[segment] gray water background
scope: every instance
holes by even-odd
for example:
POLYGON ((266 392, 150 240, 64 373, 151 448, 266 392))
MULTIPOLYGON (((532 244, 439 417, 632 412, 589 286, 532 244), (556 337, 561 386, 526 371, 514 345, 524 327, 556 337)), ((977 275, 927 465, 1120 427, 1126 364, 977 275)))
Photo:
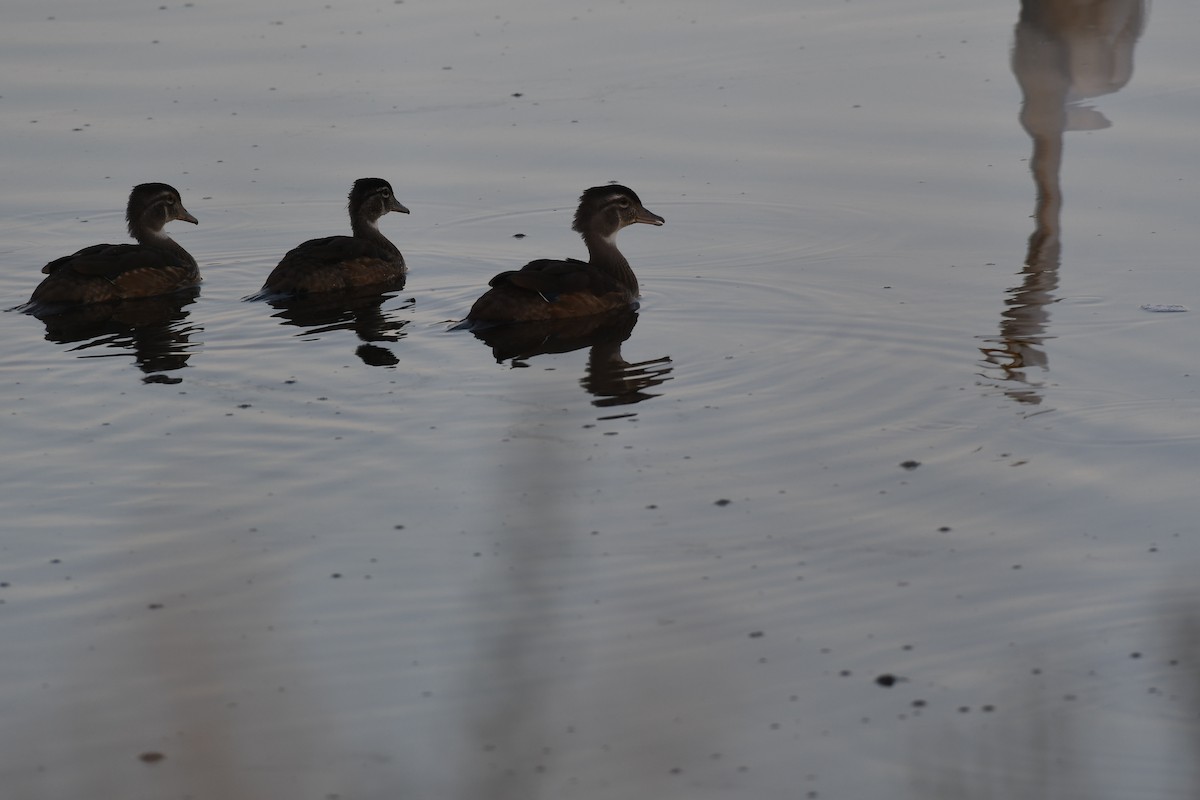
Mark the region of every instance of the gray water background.
POLYGON ((206 281, 196 301, 160 314, 58 328, 18 312, 0 313, 0 393, 6 421, 0 565, 0 778, 13 798, 397 798, 1196 797, 1196 509, 1200 421, 1196 352, 1200 6, 1187 2, 1070 4, 1049 24, 1018 27, 1018 4, 944 1, 564 2, 24 2, 7 4, 0 29, 0 127, 5 155, 0 195, 0 296, 6 309, 25 301, 46 261, 99 241, 122 241, 128 187, 148 179, 174 184, 201 224, 168 229, 198 259, 206 281), (583 255, 569 222, 579 191, 611 180, 631 185, 667 225, 626 230, 619 241, 643 283, 642 309, 629 336, 566 353, 497 355, 468 333, 447 331, 496 273, 535 258, 583 255), (387 177, 413 213, 381 220, 412 268, 404 290, 357 305, 290 312, 245 301, 285 251, 304 239, 347 231, 344 194, 359 176, 387 177))

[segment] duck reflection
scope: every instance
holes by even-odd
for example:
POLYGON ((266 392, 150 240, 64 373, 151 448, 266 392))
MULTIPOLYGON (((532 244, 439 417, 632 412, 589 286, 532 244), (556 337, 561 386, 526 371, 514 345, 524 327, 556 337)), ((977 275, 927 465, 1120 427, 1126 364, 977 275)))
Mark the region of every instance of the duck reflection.
POLYGON ((1004 393, 1018 402, 1037 404, 1041 402, 1040 384, 1026 374, 1028 368, 1048 369, 1048 356, 1043 348, 1049 317, 1049 305, 1055 301, 1061 252, 1060 221, 1063 199, 1060 181, 1064 132, 1071 130, 1100 130, 1112 124, 1102 113, 1082 101, 1120 90, 1132 77, 1134 47, 1143 29, 1146 12, 1145 0, 1023 0, 1014 39, 1011 67, 1022 92, 1020 123, 1032 140, 1031 170, 1036 188, 1035 229, 1029 239, 1021 284, 1010 289, 1000 324, 1000 335, 981 348, 986 363, 999 371, 999 379, 1009 384, 1004 393))
POLYGON ((145 374, 144 381, 150 383, 179 383, 181 379, 162 374, 185 368, 192 353, 192 336, 202 329, 186 323, 190 312, 185 308, 195 302, 200 290, 196 287, 171 294, 52 310, 34 307, 27 310, 46 326, 46 340, 60 344, 78 344, 70 350, 82 358, 119 357, 132 350, 137 365, 145 374))
MULTIPOLYGON (((272 317, 280 319, 282 324, 294 326, 304 329, 298 336, 306 337, 344 330, 353 332, 362 343, 356 348, 356 355, 368 366, 395 367, 399 362, 398 356, 379 342, 397 342, 406 335, 405 328, 411 320, 395 318, 390 311, 384 311, 382 305, 404 287, 404 280, 402 276, 383 290, 376 286, 361 289, 296 296, 281 296, 268 299, 268 304, 277 311, 272 317)), ((410 299, 402 305, 402 309, 412 308, 416 301, 410 299)))
POLYGON ((475 336, 491 348, 497 362, 510 361, 514 368, 528 366, 527 360, 542 354, 565 353, 585 348, 590 348, 585 374, 580 383, 594 397, 593 406, 609 407, 635 404, 659 395, 647 391, 671 379, 671 359, 666 356, 646 361, 631 363, 623 359, 621 346, 631 335, 638 318, 636 310, 624 308, 607 313, 569 319, 528 322, 472 330, 475 336))

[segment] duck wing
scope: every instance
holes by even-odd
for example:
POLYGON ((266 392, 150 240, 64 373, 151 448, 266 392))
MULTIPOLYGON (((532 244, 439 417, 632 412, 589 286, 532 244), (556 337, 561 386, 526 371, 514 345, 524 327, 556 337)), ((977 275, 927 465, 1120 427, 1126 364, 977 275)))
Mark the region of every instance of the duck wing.
POLYGON ((306 241, 286 253, 280 261, 279 266, 306 265, 327 265, 364 260, 394 261, 398 255, 373 241, 340 235, 306 241))
POLYGON ((98 244, 83 249, 74 254, 53 260, 42 268, 43 273, 54 274, 64 269, 85 276, 101 277, 111 279, 128 272, 144 269, 159 269, 165 267, 190 267, 194 265, 179 254, 171 250, 143 244, 98 244))
POLYGON ((573 259, 563 261, 559 260, 542 259, 531 262, 519 270, 505 272, 497 275, 488 283, 492 287, 508 286, 537 293, 548 299, 575 292, 594 290, 598 274, 585 262, 573 259))

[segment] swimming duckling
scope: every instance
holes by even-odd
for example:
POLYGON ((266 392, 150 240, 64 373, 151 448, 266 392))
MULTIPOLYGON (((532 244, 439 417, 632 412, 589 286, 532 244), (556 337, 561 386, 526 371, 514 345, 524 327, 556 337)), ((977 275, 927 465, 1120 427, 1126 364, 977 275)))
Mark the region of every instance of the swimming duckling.
POLYGON ((390 210, 406 214, 410 211, 395 199, 391 185, 385 180, 376 177, 356 180, 349 195, 348 209, 351 222, 352 236, 340 235, 306 241, 287 253, 266 279, 263 289, 266 293, 298 295, 390 283, 403 276, 406 268, 402 254, 378 229, 376 221, 390 210))
POLYGON ((133 187, 128 201, 126 217, 130 234, 137 244, 97 244, 48 263, 41 271, 48 275, 33 292, 29 302, 48 305, 81 305, 163 295, 198 285, 201 279, 195 259, 181 246, 163 232, 164 226, 173 219, 198 224, 198 220, 186 210, 176 189, 164 183, 146 183, 133 187))
POLYGON ((645 209, 637 195, 629 188, 617 184, 590 188, 582 193, 572 228, 582 236, 589 253, 589 261, 536 259, 519 270, 500 273, 489 282, 491 288, 475 302, 467 316, 468 322, 497 323, 558 319, 591 315, 630 306, 639 295, 639 283, 628 262, 616 247, 615 235, 621 229, 636 222, 662 226, 663 218, 645 209))

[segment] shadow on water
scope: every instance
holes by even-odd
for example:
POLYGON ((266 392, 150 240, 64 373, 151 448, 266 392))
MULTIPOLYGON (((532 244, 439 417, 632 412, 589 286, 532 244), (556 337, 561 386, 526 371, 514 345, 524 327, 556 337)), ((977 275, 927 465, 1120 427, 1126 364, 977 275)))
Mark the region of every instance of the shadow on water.
POLYGON ((580 383, 594 397, 593 406, 608 407, 636 404, 659 395, 647 391, 671 379, 671 360, 669 356, 631 363, 622 358, 622 345, 630 337, 638 319, 638 313, 632 309, 622 309, 612 312, 580 318, 513 324, 472 330, 474 335, 492 349, 497 362, 509 362, 513 368, 529 367, 528 360, 540 355, 571 352, 590 347, 585 373, 580 383))
MULTIPOLYGON (((396 343, 406 336, 405 328, 411 320, 396 318, 390 311, 385 312, 381 306, 405 286, 402 278, 383 289, 377 287, 292 297, 288 296, 269 298, 266 302, 277 311, 272 316, 281 320, 281 324, 302 328, 299 337, 314 337, 339 331, 351 331, 361 342, 354 352, 368 366, 394 367, 400 362, 394 352, 379 343, 396 343)), ((403 309, 411 309, 416 302, 411 299, 404 303, 403 309)))
POLYGON ((199 287, 167 295, 91 305, 66 309, 28 309, 29 314, 39 319, 46 327, 46 340, 59 344, 76 345, 69 350, 81 358, 123 357, 132 351, 137 365, 145 375, 144 382, 179 383, 182 379, 163 374, 184 368, 192 354, 192 336, 202 329, 186 324, 190 313, 187 309, 199 296, 199 287))
POLYGON ((1029 377, 1027 369, 1048 370, 1049 358, 1045 350, 1051 305, 1055 301, 1062 247, 1060 221, 1064 198, 1060 180, 1065 131, 1098 130, 1111 126, 1106 116, 1083 101, 1120 90, 1132 77, 1134 48, 1144 28, 1147 13, 1145 0, 1023 0, 1014 38, 1011 67, 1022 92, 1020 123, 1032 140, 1031 170, 1036 188, 1035 228, 1028 242, 1021 283, 1008 290, 998 336, 986 338, 981 350, 988 379, 1004 383, 1004 394, 1019 403, 1041 404, 1041 383, 1029 377))

